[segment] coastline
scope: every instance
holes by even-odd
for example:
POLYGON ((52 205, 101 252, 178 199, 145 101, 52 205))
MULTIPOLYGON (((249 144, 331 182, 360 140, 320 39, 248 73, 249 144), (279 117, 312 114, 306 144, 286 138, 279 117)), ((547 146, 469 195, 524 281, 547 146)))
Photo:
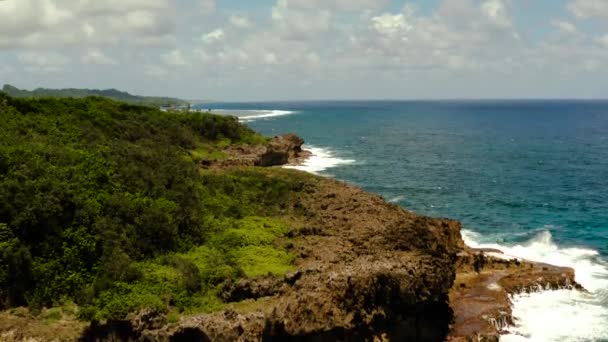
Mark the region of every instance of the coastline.
MULTIPOLYGON (((516 255, 507 256, 506 246, 480 247, 469 241, 468 247, 463 244, 462 253, 469 259, 473 259, 477 250, 483 250, 487 255, 489 267, 479 273, 471 272, 473 266, 470 261, 463 262, 463 256, 459 256, 457 277, 450 292, 456 302, 451 306, 457 316, 449 338, 454 341, 466 340, 472 336, 482 336, 491 341, 506 337, 526 340, 528 333, 519 328, 529 316, 515 314, 517 299, 531 294, 560 291, 576 292, 583 289, 576 281, 575 270, 569 267, 563 267, 516 255), (461 277, 466 278, 465 285, 469 281, 473 286, 461 288, 461 277), (488 305, 484 298, 493 298, 494 304, 488 305), (487 284, 488 278, 493 278, 492 284, 487 284), (511 260, 505 264, 504 258, 511 260)), ((339 159, 331 150, 314 148, 307 150, 299 137, 296 144, 291 146, 298 146, 298 155, 291 154, 286 165, 279 165, 284 168, 300 170, 315 175, 330 177, 326 171, 340 165, 354 163, 354 160, 339 159)), ((279 136, 275 140, 281 140, 279 136)))
MULTIPOLYGON (((283 204, 283 217, 289 221, 290 230, 285 241, 278 241, 295 255, 293 271, 281 277, 265 276, 223 283, 219 289, 221 298, 228 304, 226 308, 210 314, 183 315, 176 321, 170 321, 166 312, 148 309, 134 313, 125 320, 94 323, 85 329, 81 321, 67 322, 84 330, 81 340, 93 340, 114 337, 125 340, 175 340, 194 338, 217 340, 253 340, 297 338, 305 341, 323 339, 332 340, 375 339, 433 341, 446 338, 450 341, 498 341, 513 322, 511 295, 545 289, 580 288, 574 280, 574 270, 537 263, 496 258, 497 249, 475 249, 466 247, 459 221, 418 215, 359 188, 329 177, 283 169, 295 166, 320 166, 308 163, 316 153, 302 148, 304 141, 294 134, 273 137, 265 146, 234 146, 224 149, 227 158, 202 160, 198 166, 218 171, 240 170, 252 167, 271 177, 296 179, 297 197, 283 204), (476 254, 487 253, 483 267, 476 269, 476 254)), ((6 328, 15 341, 28 331, 18 328, 26 320, 18 318, 6 328)))
MULTIPOLYGON (((521 319, 513 315, 515 296, 561 290, 587 292, 582 285, 576 282, 575 270, 571 267, 562 267, 538 261, 509 256, 502 249, 491 247, 486 248, 466 245, 458 255, 456 279, 450 292, 450 306, 454 312, 454 322, 450 329, 447 341, 467 341, 474 337, 482 341, 499 341, 501 337, 506 335, 517 336, 518 332, 513 330, 521 319), (475 260, 477 256, 484 259, 480 272, 476 270, 475 260)), ((302 158, 292 161, 283 167, 295 169, 316 174, 326 169, 319 169, 305 163, 316 154, 305 150, 307 154, 302 158)))
POLYGON ((583 287, 575 281, 575 269, 515 258, 506 257, 501 251, 493 249, 476 249, 468 247, 461 253, 457 265, 457 275, 453 286, 450 292, 450 305, 454 311, 455 319, 448 341, 466 341, 473 336, 483 337, 482 341, 498 341, 502 336, 510 333, 510 329, 516 326, 519 318, 514 315, 514 296, 547 291, 565 290, 574 291, 586 291, 583 287))

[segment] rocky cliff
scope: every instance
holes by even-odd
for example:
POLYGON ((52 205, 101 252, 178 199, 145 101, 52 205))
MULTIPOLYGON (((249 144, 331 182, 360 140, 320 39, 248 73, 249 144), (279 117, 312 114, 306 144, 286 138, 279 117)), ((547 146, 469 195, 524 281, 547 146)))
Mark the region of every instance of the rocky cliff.
MULTIPOLYGON (((228 309, 210 314, 184 315, 177 321, 171 320, 162 312, 146 309, 125 320, 93 323, 85 329, 81 322, 60 322, 71 329, 57 340, 73 340, 74 329, 82 331, 78 340, 85 341, 347 341, 382 340, 407 341, 497 341, 507 325, 514 324, 509 296, 524 291, 564 288, 581 289, 574 279, 574 270, 501 257, 498 251, 481 251, 468 248, 460 237, 460 222, 421 216, 386 202, 382 198, 340 181, 312 176, 300 184, 297 198, 284 203, 283 219, 290 224, 290 230, 284 241, 275 242, 295 255, 294 270, 283 277, 270 276, 223 282, 218 290, 228 309)), ((303 140, 294 135, 273 138, 264 146, 232 146, 225 150, 228 158, 200 163, 202 168, 218 169, 281 165, 300 161, 309 154, 302 149, 303 140)), ((19 341, 60 331, 57 324, 34 333, 21 325, 30 323, 31 318, 7 314, 0 323, 0 331, 7 331, 0 340, 19 341)), ((268 172, 284 177, 294 172, 277 168, 268 172)))
MULTIPOLYGON (((184 317, 178 322, 169 324, 161 313, 148 310, 134 316, 130 320, 90 326, 82 336, 82 341, 113 340, 180 341, 267 341, 279 340, 312 341, 350 341, 373 340, 416 341, 498 341, 506 326, 514 324, 509 296, 521 292, 564 288, 579 289, 572 269, 484 255, 484 251, 474 250, 465 246, 460 234, 460 223, 452 220, 423 217, 386 202, 382 198, 340 181, 315 177, 311 182, 303 184, 305 194, 285 208, 292 224, 289 246, 297 256, 295 271, 282 278, 267 277, 222 284, 222 299, 233 304, 229 310, 212 314, 184 317)), ((229 152, 230 158, 208 166, 212 168, 240 167, 244 165, 269 166, 298 162, 309 154, 301 148, 303 141, 294 135, 273 138, 265 147, 234 146, 229 152)))
POLYGON ((277 166, 288 164, 298 164, 310 156, 310 152, 302 149, 304 140, 294 134, 287 134, 280 136, 276 136, 268 141, 267 144, 230 146, 221 151, 226 157, 218 160, 210 159, 204 159, 200 161, 200 167, 207 169, 222 169, 241 166, 258 166, 262 167, 277 166))
POLYGON ((297 258, 296 262, 297 270, 281 279, 267 278, 245 280, 232 284, 223 284, 223 298, 229 302, 240 302, 231 310, 214 314, 182 318, 179 323, 167 324, 162 316, 148 312, 133 318, 130 322, 111 322, 107 325, 90 327, 82 340, 106 339, 115 334, 122 339, 163 341, 196 340, 245 341, 289 339, 307 341, 365 340, 376 337, 400 340, 433 341, 443 340, 447 335, 453 312, 448 303, 448 294, 455 278, 457 254, 464 246, 459 234, 460 224, 455 221, 422 217, 385 202, 382 198, 367 193, 355 187, 330 179, 318 179, 306 185, 306 194, 288 208, 294 219, 290 235, 297 258))

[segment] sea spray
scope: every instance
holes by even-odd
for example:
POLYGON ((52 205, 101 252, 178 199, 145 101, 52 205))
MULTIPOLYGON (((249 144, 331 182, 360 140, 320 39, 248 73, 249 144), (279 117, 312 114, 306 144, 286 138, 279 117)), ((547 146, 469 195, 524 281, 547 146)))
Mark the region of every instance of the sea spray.
POLYGON ((304 145, 302 149, 310 151, 312 155, 302 163, 298 165, 289 165, 285 167, 317 174, 321 173, 329 169, 344 165, 355 163, 355 160, 349 159, 343 159, 336 156, 336 153, 328 149, 304 145))
POLYGON ((505 253, 503 257, 523 259, 574 268, 576 272, 576 280, 588 291, 564 290, 550 291, 540 288, 533 292, 514 295, 512 299, 515 324, 507 328, 509 335, 503 336, 501 341, 600 341, 608 341, 608 263, 600 258, 599 253, 591 249, 579 248, 562 248, 555 243, 549 231, 543 231, 526 243, 510 246, 491 243, 483 243, 480 235, 471 231, 463 230, 463 238, 470 247, 499 249, 505 253))
POLYGON ((298 113, 296 111, 282 110, 243 110, 233 109, 235 110, 227 109, 215 109, 211 111, 213 114, 224 115, 232 115, 238 117, 240 121, 246 123, 251 122, 262 119, 268 119, 280 117, 294 114, 298 113))

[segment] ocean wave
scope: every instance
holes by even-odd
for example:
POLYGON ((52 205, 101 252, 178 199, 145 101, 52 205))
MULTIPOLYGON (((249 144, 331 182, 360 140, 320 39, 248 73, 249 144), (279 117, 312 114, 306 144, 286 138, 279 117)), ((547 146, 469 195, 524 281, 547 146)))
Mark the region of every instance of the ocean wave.
POLYGON ((349 159, 343 159, 336 156, 335 152, 328 149, 304 145, 302 148, 309 151, 313 154, 300 165, 289 165, 284 167, 287 168, 295 169, 315 174, 319 174, 329 169, 341 166, 355 163, 355 160, 349 159))
POLYGON ((557 245, 549 231, 543 231, 524 244, 509 246, 483 242, 481 235, 472 231, 462 230, 463 238, 468 245, 475 248, 492 248, 502 250, 508 258, 517 258, 574 268, 576 272, 576 280, 590 292, 563 290, 517 295, 512 298, 513 306, 513 315, 516 319, 516 326, 508 328, 509 334, 501 337, 501 341, 608 341, 608 263, 602 259, 597 251, 585 248, 565 248, 557 245))
POLYGON ((392 198, 391 198, 387 200, 387 202, 392 203, 397 203, 402 201, 407 197, 403 196, 397 196, 392 198))
POLYGON ((241 110, 219 109, 215 109, 211 112, 217 114, 232 115, 237 116, 241 122, 249 122, 261 119, 266 119, 290 115, 297 113, 296 111, 282 110, 241 110))

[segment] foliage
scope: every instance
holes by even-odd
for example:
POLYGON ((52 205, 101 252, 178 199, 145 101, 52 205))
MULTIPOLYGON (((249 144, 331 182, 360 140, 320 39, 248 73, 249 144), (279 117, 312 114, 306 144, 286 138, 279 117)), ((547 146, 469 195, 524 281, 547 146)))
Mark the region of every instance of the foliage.
POLYGON ((484 253, 483 251, 479 253, 474 255, 473 267, 474 267, 475 272, 479 273, 482 271, 486 264, 486 258, 484 253))
POLYGON ((303 176, 287 172, 271 172, 254 168, 231 171, 199 171, 195 162, 201 154, 221 156, 220 147, 232 144, 259 144, 268 141, 233 118, 199 113, 187 115, 121 103, 98 97, 82 99, 29 99, 13 98, 0 93, 0 266, 0 307, 30 306, 39 307, 58 304, 59 299, 73 301, 80 306, 79 316, 84 319, 120 318, 143 307, 206 311, 221 307, 222 303, 216 296, 216 287, 224 280, 239 277, 283 273, 290 269, 293 257, 274 243, 283 238, 288 228, 279 218, 291 196, 302 189, 303 176))
POLYGON ((97 89, 56 89, 38 88, 31 91, 19 89, 10 85, 4 84, 2 91, 11 96, 15 97, 36 98, 47 97, 82 98, 93 96, 103 97, 136 105, 142 105, 154 107, 188 106, 188 102, 183 100, 166 97, 156 97, 138 96, 114 89, 99 90, 97 89))

